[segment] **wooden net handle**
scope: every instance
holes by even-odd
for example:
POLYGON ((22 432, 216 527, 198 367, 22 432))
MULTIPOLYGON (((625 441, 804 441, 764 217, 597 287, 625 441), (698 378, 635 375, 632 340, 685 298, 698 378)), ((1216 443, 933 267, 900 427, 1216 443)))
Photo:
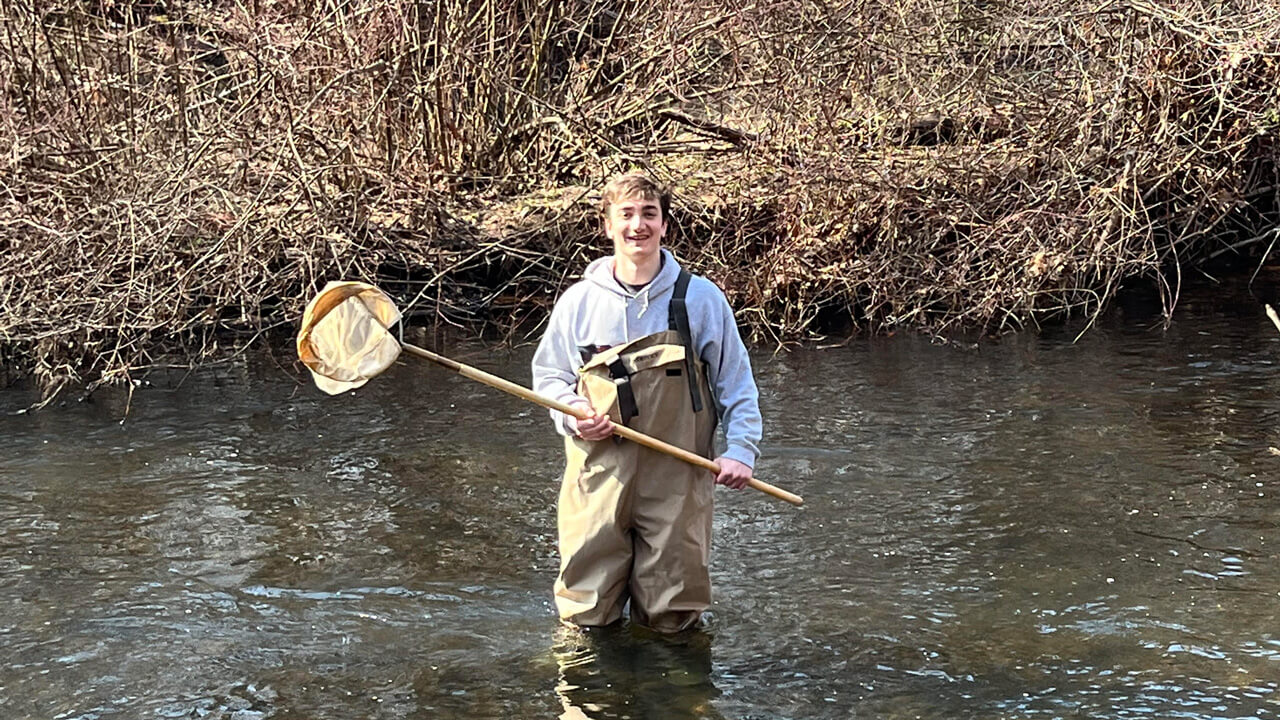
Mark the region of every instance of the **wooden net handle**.
MULTIPOLYGON (((519 397, 549 409, 553 409, 582 420, 591 417, 589 412, 542 396, 524 387, 483 371, 410 344, 401 343, 404 351, 442 366, 470 379, 519 397)), ((713 461, 622 425, 614 423, 614 434, 718 474, 720 469, 713 461)), ((797 506, 802 506, 804 501, 801 497, 763 481, 751 477, 747 484, 752 488, 797 506)))

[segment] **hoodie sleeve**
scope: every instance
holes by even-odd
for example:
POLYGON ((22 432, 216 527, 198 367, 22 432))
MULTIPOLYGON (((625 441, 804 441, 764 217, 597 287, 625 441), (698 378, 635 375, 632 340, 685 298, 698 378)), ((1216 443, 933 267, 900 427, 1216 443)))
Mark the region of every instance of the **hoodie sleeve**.
POLYGON ((714 392, 718 412, 724 427, 728 447, 722 455, 754 468, 762 433, 762 422, 759 406, 758 390, 753 375, 747 350, 740 336, 732 310, 722 292, 709 281, 703 280, 702 287, 707 297, 698 314, 702 321, 697 329, 700 358, 708 365, 710 384, 714 392))
MULTIPOLYGON (((580 293, 571 287, 554 306, 546 329, 533 356, 532 365, 533 390, 542 396, 567 404, 586 400, 576 393, 577 377, 576 369, 579 365, 579 356, 576 343, 572 333, 574 312, 580 293)), ((549 410, 559 434, 570 435, 569 416, 556 410, 549 410)))

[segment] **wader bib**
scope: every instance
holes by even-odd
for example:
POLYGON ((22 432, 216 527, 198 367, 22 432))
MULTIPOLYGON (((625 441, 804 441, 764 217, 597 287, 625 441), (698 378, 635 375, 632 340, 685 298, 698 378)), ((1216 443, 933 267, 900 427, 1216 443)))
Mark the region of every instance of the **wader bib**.
MULTIPOLYGON (((710 473, 670 456, 617 438, 592 443, 572 436, 566 439, 567 462, 558 503, 561 565, 554 598, 561 617, 580 625, 605 625, 620 619, 626 601, 630 600, 632 621, 665 633, 691 628, 711 602, 709 567, 714 482, 710 473)), ((711 457, 716 416, 703 365, 693 354, 690 337, 676 329, 687 315, 673 303, 671 328, 595 354, 579 371, 578 391, 599 413, 606 410, 611 420, 705 457, 711 457)), ((683 302, 683 288, 677 288, 676 298, 683 302)))

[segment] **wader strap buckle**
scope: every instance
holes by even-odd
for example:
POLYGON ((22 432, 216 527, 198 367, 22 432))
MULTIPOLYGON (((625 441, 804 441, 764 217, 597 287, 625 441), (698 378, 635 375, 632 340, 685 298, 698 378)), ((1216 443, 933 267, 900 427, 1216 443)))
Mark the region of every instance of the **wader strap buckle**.
POLYGON ((669 307, 669 329, 677 331, 685 348, 685 362, 694 413, 702 411, 703 405, 695 371, 697 358, 694 346, 685 298, 692 276, 687 270, 681 269, 675 285, 669 307))
POLYGON ((638 416, 638 409, 634 393, 631 384, 631 377, 621 359, 615 359, 607 365, 607 367, 616 387, 620 414, 622 424, 627 425, 633 417, 638 416))

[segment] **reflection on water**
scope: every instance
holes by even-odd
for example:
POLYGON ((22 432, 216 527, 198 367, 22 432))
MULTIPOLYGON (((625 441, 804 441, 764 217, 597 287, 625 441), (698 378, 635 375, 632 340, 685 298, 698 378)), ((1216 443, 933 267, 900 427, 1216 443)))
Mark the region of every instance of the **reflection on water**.
MULTIPOLYGON (((353 395, 330 399, 302 382, 284 356, 267 355, 139 389, 124 423, 125 396, 105 393, 29 415, 12 414, 32 400, 21 388, 0 392, 0 633, 7 660, 0 672, 0 716, 7 718, 472 718, 476 717, 703 718, 1269 718, 1280 701, 1276 479, 1280 463, 1280 337, 1260 313, 1206 308, 1163 331, 1135 321, 1100 325, 1077 342, 1067 330, 995 339, 969 349, 908 337, 855 341, 841 349, 755 356, 769 432, 758 475, 807 498, 801 510, 756 494, 717 491, 711 629, 684 639, 653 638, 627 626, 585 635, 565 632, 555 619, 550 591, 556 568, 554 506, 561 454, 543 410, 436 369, 408 361, 353 395)), ((528 348, 507 355, 466 347, 469 363, 526 383, 528 348)))
POLYGON ((673 720, 700 718, 722 718, 711 703, 719 694, 712 680, 712 639, 699 630, 667 638, 636 627, 625 627, 620 623, 606 628, 579 629, 559 628, 553 652, 560 670, 555 691, 564 706, 560 720, 599 720, 629 718, 669 718, 673 720))

